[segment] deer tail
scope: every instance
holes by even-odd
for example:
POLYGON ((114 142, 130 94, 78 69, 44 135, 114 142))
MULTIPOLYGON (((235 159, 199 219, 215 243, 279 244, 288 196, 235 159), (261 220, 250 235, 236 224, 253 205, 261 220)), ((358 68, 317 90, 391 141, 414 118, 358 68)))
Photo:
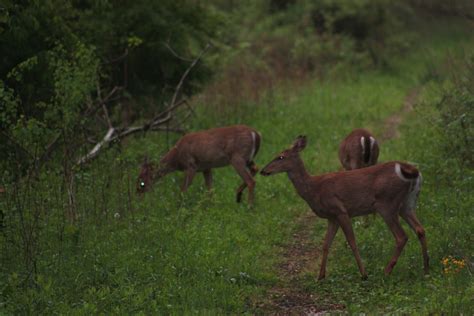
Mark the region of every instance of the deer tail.
POLYGON ((407 164, 396 163, 395 166, 395 172, 401 180, 405 181, 406 182, 411 182, 419 178, 420 174, 420 173, 417 168, 411 165, 407 164))
POLYGON ((257 154, 260 148, 261 138, 261 134, 254 130, 251 131, 252 143, 252 148, 247 164, 247 166, 252 174, 253 175, 254 175, 258 172, 258 168, 254 161, 253 161, 257 154))
POLYGON ((417 199, 421 188, 422 180, 422 174, 418 170, 418 169, 411 165, 407 164, 395 163, 395 172, 400 179, 405 182, 410 182, 410 187, 408 193, 407 199, 405 204, 408 209, 415 209, 417 199))
POLYGON ((373 143, 372 142, 373 137, 366 137, 362 136, 361 139, 362 152, 363 160, 365 164, 368 164, 370 160, 373 143))

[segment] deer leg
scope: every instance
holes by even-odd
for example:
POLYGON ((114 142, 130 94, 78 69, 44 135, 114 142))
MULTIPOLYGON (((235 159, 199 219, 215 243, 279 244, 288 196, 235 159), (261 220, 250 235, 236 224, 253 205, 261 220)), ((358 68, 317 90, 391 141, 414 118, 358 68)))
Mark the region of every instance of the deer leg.
POLYGON ((196 170, 192 168, 189 168, 185 170, 185 178, 183 183, 181 189, 182 192, 186 192, 188 188, 191 184, 196 172, 196 170))
POLYGON ((336 220, 329 219, 328 222, 328 227, 323 245, 323 255, 321 263, 320 271, 319 275, 318 280, 321 280, 325 278, 326 267, 329 250, 339 227, 339 225, 336 220))
POLYGON ((253 205, 254 195, 253 191, 255 186, 255 181, 252 176, 248 169, 247 169, 245 160, 241 158, 236 158, 232 159, 231 164, 243 180, 244 184, 239 187, 237 191, 237 201, 241 200, 241 195, 244 188, 248 187, 249 192, 249 196, 248 199, 249 205, 253 205))
POLYGON ((242 184, 241 184, 237 190, 236 199, 237 203, 240 203, 242 198, 243 191, 247 186, 245 182, 242 184))
POLYGON ((421 245, 423 258, 424 270, 425 274, 429 274, 429 258, 427 250, 427 244, 426 240, 425 231, 423 227, 417 218, 415 213, 412 209, 408 211, 400 212, 400 215, 409 225, 417 235, 421 245))
POLYGON ((394 253, 388 264, 385 269, 385 276, 391 273, 408 239, 406 234, 400 224, 398 216, 396 212, 385 213, 381 212, 383 218, 393 235, 395 239, 396 244, 394 253))
POLYGON ((205 180, 205 184, 208 190, 210 191, 212 188, 212 173, 211 169, 208 169, 203 171, 203 175, 205 180))
POLYGON ((367 279, 367 274, 364 267, 357 247, 350 217, 345 213, 338 216, 337 220, 343 231, 345 235, 347 241, 352 250, 359 268, 359 270, 361 274, 363 279, 367 279))
MULTIPOLYGON (((236 198, 238 204, 239 202, 240 204, 243 192, 243 191, 247 186, 247 184, 245 182, 241 184, 237 190, 237 194, 236 198)), ((253 178, 258 171, 258 169, 255 163, 251 161, 250 166, 249 168, 248 168, 252 177, 253 178)))
POLYGON ((350 166, 350 170, 353 170, 358 169, 358 164, 356 160, 355 162, 354 158, 352 161, 351 159, 349 166, 350 166))

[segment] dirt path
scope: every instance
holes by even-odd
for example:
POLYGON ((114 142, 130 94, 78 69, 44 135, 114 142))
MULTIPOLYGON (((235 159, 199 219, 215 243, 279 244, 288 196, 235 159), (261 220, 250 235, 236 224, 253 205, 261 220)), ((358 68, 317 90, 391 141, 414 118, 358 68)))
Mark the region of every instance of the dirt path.
POLYGON ((405 114, 412 111, 418 97, 419 93, 419 88, 414 88, 406 95, 402 109, 398 112, 392 115, 385 119, 383 129, 384 130, 382 134, 378 139, 380 143, 391 139, 400 138, 399 126, 401 123, 405 114))
MULTIPOLYGON (((339 304, 327 304, 321 305, 321 299, 317 293, 312 293, 304 290, 299 282, 302 275, 309 271, 317 273, 319 266, 321 246, 324 236, 318 236, 318 243, 313 242, 312 234, 317 217, 309 210, 297 219, 297 228, 293 235, 291 241, 284 250, 282 260, 278 267, 280 283, 268 291, 266 301, 262 302, 259 307, 265 314, 280 315, 308 315, 312 316, 321 315, 331 311, 342 311, 346 306, 339 304)), ((405 115, 412 111, 419 94, 419 88, 413 88, 406 96, 402 107, 399 112, 392 115, 385 119, 383 129, 382 135, 378 138, 381 143, 390 139, 398 138, 400 136, 399 127, 405 115)))

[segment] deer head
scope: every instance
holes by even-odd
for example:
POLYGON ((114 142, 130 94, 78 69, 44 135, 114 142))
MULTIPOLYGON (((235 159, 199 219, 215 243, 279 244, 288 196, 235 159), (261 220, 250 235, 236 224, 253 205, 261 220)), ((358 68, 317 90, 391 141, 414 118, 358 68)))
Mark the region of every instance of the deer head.
POLYGON ((150 190, 153 185, 156 181, 164 176, 169 173, 176 170, 176 150, 177 149, 173 148, 161 159, 158 166, 152 162, 149 162, 148 157, 145 157, 144 161, 141 166, 139 175, 137 181, 136 187, 139 194, 144 193, 150 190))
POLYGON ((141 166, 140 168, 140 172, 137 180, 136 189, 137 193, 143 193, 149 191, 154 181, 154 177, 155 167, 152 163, 148 161, 148 157, 145 157, 144 161, 141 166))
POLYGON ((261 174, 267 176, 278 173, 290 171, 295 165, 295 160, 299 159, 299 153, 305 148, 307 143, 306 136, 300 135, 296 139, 291 147, 287 149, 282 152, 266 166, 262 169, 261 174))

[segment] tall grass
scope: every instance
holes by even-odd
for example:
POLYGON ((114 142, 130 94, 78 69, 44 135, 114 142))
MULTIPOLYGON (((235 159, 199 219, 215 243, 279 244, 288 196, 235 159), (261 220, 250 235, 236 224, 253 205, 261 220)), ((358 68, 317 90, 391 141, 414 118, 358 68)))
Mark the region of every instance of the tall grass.
MULTIPOLYGON (((69 197, 61 172, 45 174, 38 180, 16 188, 6 187, 8 194, 0 202, 5 215, 0 235, 1 258, 0 275, 0 312, 8 314, 33 313, 88 314, 92 313, 121 314, 142 313, 185 314, 189 313, 208 314, 253 313, 257 302, 278 279, 275 268, 281 250, 295 226, 294 219, 309 209, 290 186, 284 175, 267 178, 257 177, 255 208, 235 204, 235 190, 242 181, 230 167, 216 170, 214 177, 215 187, 211 193, 205 192, 202 178, 198 175, 186 195, 179 192, 180 174, 172 174, 157 183, 153 190, 140 199, 134 193, 134 183, 140 160, 147 153, 156 161, 167 148, 165 135, 138 136, 125 147, 107 152, 90 168, 77 171, 74 180, 75 218, 68 217, 69 197)), ((346 247, 342 235, 338 235, 329 260, 328 280, 317 284, 312 273, 305 275, 301 281, 308 290, 324 295, 328 300, 344 302, 349 311, 368 311, 368 307, 382 311, 467 311, 467 297, 473 290, 468 278, 443 276, 439 260, 449 254, 463 256, 473 251, 465 237, 472 220, 466 207, 473 203, 464 190, 436 181, 436 162, 443 159, 432 147, 436 140, 420 118, 414 116, 404 129, 403 138, 382 145, 381 160, 403 159, 418 162, 426 180, 419 208, 419 217, 426 227, 433 264, 432 277, 426 279, 422 276, 419 246, 412 237, 392 276, 386 279, 382 275, 382 269, 394 243, 386 227, 378 219, 366 229, 355 223, 357 240, 370 276, 368 282, 361 282, 351 253, 346 247), (449 300, 438 300, 448 294, 449 300)), ((458 47, 469 38, 466 34, 455 37, 440 32, 425 43, 432 51, 420 48, 396 63, 391 71, 360 72, 350 68, 335 70, 327 80, 310 82, 295 93, 274 91, 259 102, 241 103, 244 110, 231 118, 199 105, 195 129, 238 123, 250 124, 262 133, 263 138, 256 164, 263 165, 301 134, 307 134, 309 143, 302 156, 312 174, 338 169, 337 144, 351 129, 363 126, 381 133, 383 119, 399 109, 407 92, 418 84, 426 64, 420 54, 429 52, 433 64, 439 63, 446 47, 458 47)), ((314 243, 322 241, 325 224, 319 220, 314 229, 314 243)), ((171 144, 177 139, 176 135, 171 137, 171 144)))

